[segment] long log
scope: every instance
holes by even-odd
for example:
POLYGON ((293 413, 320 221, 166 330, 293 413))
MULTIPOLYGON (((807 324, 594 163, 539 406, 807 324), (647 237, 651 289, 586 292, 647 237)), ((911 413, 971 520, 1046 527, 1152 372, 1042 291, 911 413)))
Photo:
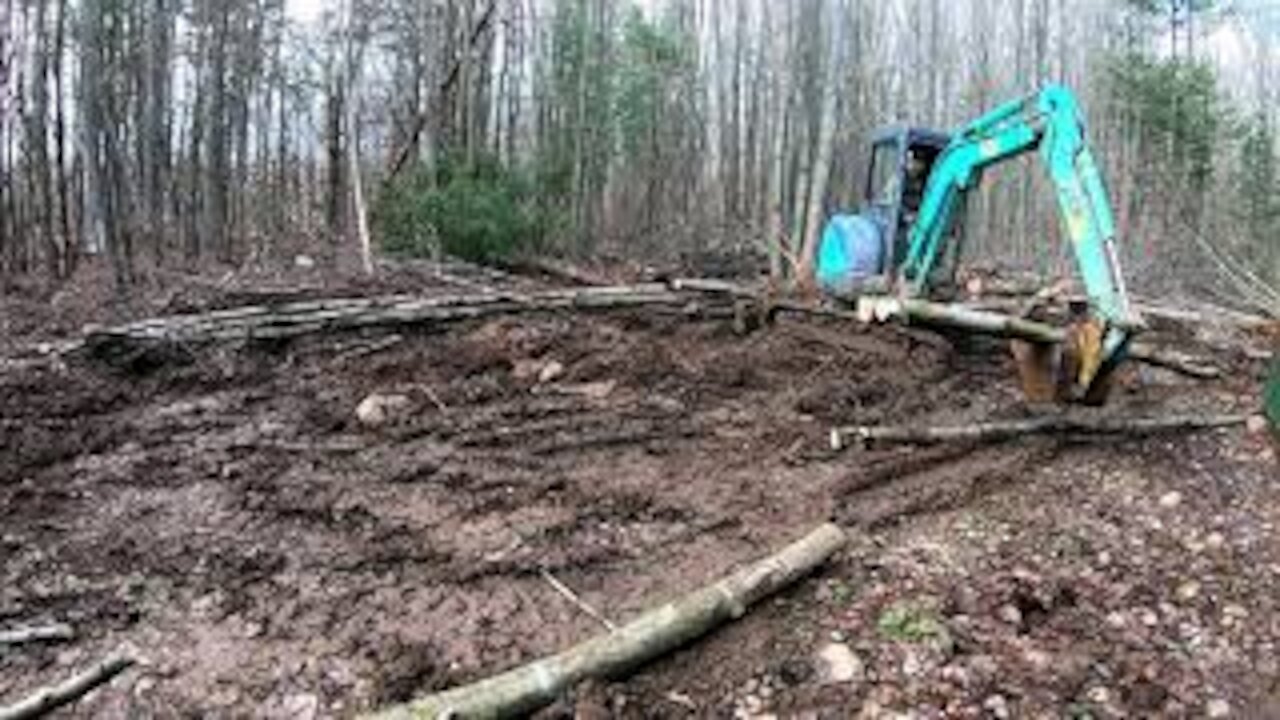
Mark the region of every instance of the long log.
POLYGON ((830 434, 830 444, 833 451, 871 444, 935 444, 949 442, 997 442, 1031 434, 1144 435, 1212 429, 1243 425, 1248 421, 1248 415, 1198 415, 1137 418, 1055 415, 1003 421, 993 421, 953 426, 890 425, 880 426, 849 426, 833 428, 830 434))
MULTIPOLYGON (((1026 340, 1034 343, 1055 344, 1063 342, 1066 337, 1066 329, 1016 316, 958 305, 937 303, 915 298, 864 297, 859 299, 857 313, 861 322, 884 322, 891 319, 903 319, 910 323, 934 327, 949 327, 997 337, 1026 340)), ((1222 376, 1221 370, 1208 361, 1188 354, 1161 348, 1139 341, 1130 344, 1129 358, 1135 361, 1165 368, 1198 379, 1214 379, 1222 376)))
POLYGON ((134 664, 135 660, 125 655, 116 654, 100 662, 87 670, 73 676, 62 683, 42 689, 15 704, 0 708, 0 720, 26 720, 43 716, 55 709, 71 703, 108 681, 134 664))
POLYGON ((1198 379, 1216 379, 1223 376, 1222 370, 1201 358, 1172 350, 1163 349, 1144 343, 1133 343, 1129 350, 1129 359, 1174 371, 1198 379))
POLYGON ((894 318, 934 327, 949 327, 993 336, 1026 340, 1031 342, 1051 344, 1062 342, 1066 336, 1065 329, 1007 314, 970 308, 961 305, 938 303, 916 298, 902 298, 870 296, 858 298, 857 315, 862 322, 885 322, 894 318))
POLYGON ((476 683, 438 693, 407 704, 391 707, 369 717, 380 720, 433 719, 441 717, 490 718, 525 715, 550 703, 575 684, 586 679, 617 678, 631 670, 680 647, 727 622, 741 617, 752 604, 798 580, 834 555, 846 542, 844 531, 832 524, 824 524, 774 555, 742 569, 709 586, 647 612, 613 632, 599 635, 567 650, 476 683))

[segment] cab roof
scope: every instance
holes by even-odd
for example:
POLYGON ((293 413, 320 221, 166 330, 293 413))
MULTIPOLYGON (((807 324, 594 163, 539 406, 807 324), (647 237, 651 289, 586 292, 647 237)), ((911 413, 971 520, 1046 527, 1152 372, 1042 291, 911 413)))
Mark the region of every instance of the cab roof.
POLYGON ((878 145, 889 142, 911 146, 923 145, 941 150, 949 144, 951 137, 947 132, 924 128, 899 125, 881 127, 872 133, 872 143, 878 145))

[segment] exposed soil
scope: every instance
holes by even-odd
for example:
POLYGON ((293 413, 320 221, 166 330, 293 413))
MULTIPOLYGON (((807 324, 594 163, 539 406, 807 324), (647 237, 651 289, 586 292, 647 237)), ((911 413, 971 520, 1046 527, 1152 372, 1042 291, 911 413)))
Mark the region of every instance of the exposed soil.
MULTIPOLYGON (((742 337, 728 325, 635 313, 543 315, 383 333, 312 336, 286 343, 177 348, 121 363, 86 357, 60 362, 0 361, 0 627, 64 620, 80 629, 74 643, 26 646, 0 653, 0 702, 11 701, 127 643, 148 662, 76 706, 72 714, 99 717, 189 716, 340 717, 502 670, 598 633, 600 627, 547 584, 545 569, 611 618, 623 619, 766 553, 829 517, 855 530, 853 548, 829 567, 715 635, 619 684, 584 687, 545 715, 656 717, 763 715, 969 717, 1280 716, 1280 501, 1273 452, 1260 435, 1234 430, 1179 437, 1084 443, 1042 437, 982 448, 876 449, 832 455, 825 445, 833 423, 952 422, 1026 414, 1000 343, 950 341, 928 332, 790 320, 742 337), (853 670, 837 683, 818 652, 836 642, 851 653, 853 670), (397 396, 374 426, 357 420, 356 407, 370 395, 397 396)), ((1107 412, 1226 411, 1256 407, 1259 365, 1220 355, 1233 370, 1223 382, 1192 382, 1163 371, 1132 367, 1122 378, 1107 412)), ((219 307, 245 300, 223 290, 171 303, 173 308, 219 307)), ((14 328, 25 305, 0 307, 14 328)))

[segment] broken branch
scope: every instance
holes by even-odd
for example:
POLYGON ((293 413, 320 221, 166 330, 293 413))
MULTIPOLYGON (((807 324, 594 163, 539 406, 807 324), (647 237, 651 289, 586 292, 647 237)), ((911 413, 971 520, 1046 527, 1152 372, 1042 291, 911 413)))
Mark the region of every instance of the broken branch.
POLYGON ((57 685, 44 688, 27 698, 7 707, 0 708, 0 720, 26 720, 42 716, 57 708, 72 703, 99 686, 104 684, 134 664, 135 660, 125 655, 116 654, 100 662, 86 671, 80 673, 57 685))
POLYGON ((549 570, 541 569, 541 576, 551 585, 554 590, 568 600, 585 613, 602 624, 611 632, 616 630, 617 626, 606 617, 560 581, 549 570))
POLYGON ((926 426, 904 425, 838 427, 831 430, 830 444, 833 451, 839 451, 851 446, 878 443, 934 444, 948 442, 996 442, 1032 434, 1148 435, 1172 432, 1221 428, 1246 424, 1247 415, 1177 416, 1147 418, 1079 417, 1053 415, 1024 419, 986 422, 954 426, 926 426))
POLYGON ((20 628, 0 632, 0 646, 17 645, 34 642, 53 641, 62 641, 74 639, 74 632, 70 625, 62 623, 56 623, 51 625, 20 628))
POLYGON ((648 612, 615 631, 592 638, 568 650, 478 682, 387 709, 373 716, 381 720, 444 717, 484 718, 521 716, 553 702, 558 695, 583 679, 616 678, 638 666, 663 655, 744 614, 752 604, 798 580, 835 554, 844 545, 846 537, 840 527, 827 523, 772 556, 744 568, 715 583, 648 612))

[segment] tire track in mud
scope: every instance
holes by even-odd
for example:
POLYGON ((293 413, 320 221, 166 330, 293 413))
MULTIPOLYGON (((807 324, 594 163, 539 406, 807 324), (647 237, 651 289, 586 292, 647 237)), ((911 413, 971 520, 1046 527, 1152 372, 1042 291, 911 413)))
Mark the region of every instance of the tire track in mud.
POLYGON ((872 532, 905 522, 917 515, 938 513, 961 508, 987 495, 997 492, 1026 478, 1030 469, 1046 462, 1058 453, 1059 444, 1051 440, 1034 440, 1017 446, 961 446, 908 450, 890 455, 849 476, 836 487, 836 515, 840 522, 872 532))

